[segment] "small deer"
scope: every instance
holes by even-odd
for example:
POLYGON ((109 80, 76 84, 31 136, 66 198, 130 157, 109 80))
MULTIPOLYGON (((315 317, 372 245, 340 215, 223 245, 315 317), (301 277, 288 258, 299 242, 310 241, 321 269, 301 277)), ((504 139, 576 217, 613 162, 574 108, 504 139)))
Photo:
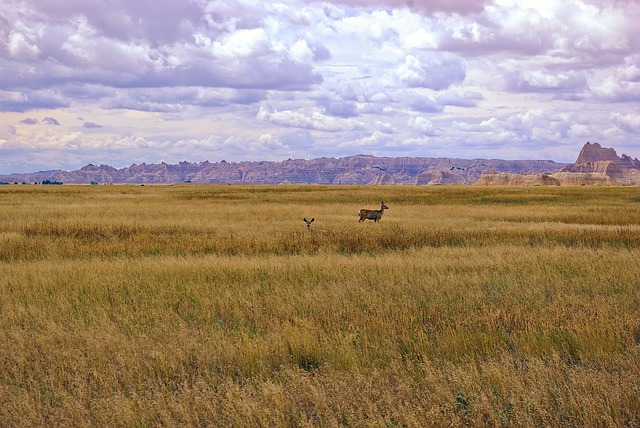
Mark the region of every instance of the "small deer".
POLYGON ((311 225, 314 221, 316 219, 312 218, 311 220, 308 220, 305 218, 303 219, 306 224, 308 231, 311 232, 311 225))
POLYGON ((372 220, 377 223, 381 218, 384 212, 384 210, 389 208, 384 203, 384 201, 382 201, 380 210, 374 210, 362 209, 358 212, 360 217, 359 222, 362 222, 367 219, 372 220))

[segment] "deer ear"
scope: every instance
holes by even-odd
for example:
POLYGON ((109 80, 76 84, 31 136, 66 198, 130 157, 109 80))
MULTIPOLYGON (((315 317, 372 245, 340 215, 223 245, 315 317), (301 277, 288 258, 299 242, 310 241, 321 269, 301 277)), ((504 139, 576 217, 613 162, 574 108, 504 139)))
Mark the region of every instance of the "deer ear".
POLYGON ((314 222, 315 219, 313 217, 310 222, 310 223, 314 222))
POLYGON ((307 222, 306 216, 303 220, 306 222, 307 222))

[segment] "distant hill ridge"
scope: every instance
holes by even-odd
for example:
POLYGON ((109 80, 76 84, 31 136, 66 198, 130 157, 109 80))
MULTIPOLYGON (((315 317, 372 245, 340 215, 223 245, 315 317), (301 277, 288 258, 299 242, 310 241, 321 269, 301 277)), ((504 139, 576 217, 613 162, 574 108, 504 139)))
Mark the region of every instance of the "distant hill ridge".
POLYGON ((640 184, 640 161, 625 155, 618 157, 614 149, 604 148, 597 143, 585 143, 575 164, 559 163, 548 160, 512 160, 409 157, 378 157, 367 155, 357 155, 340 158, 292 159, 281 161, 210 162, 206 161, 197 163, 183 162, 176 164, 136 164, 120 169, 107 165, 87 165, 76 171, 56 170, 22 174, 0 175, 0 182, 11 183, 40 183, 46 180, 68 184, 162 184, 185 183, 274 184, 433 185, 438 184, 546 185, 577 184, 640 184))
POLYGON ((523 174, 550 172, 563 168, 568 164, 544 160, 516 160, 440 158, 378 157, 367 155, 356 155, 342 158, 290 159, 282 161, 240 162, 181 162, 177 164, 136 164, 120 169, 107 165, 87 165, 76 171, 55 170, 23 174, 0 175, 0 181, 33 183, 47 180, 72 184, 106 183, 121 184, 163 184, 189 182, 196 183, 263 184, 390 184, 472 184, 484 172, 493 170, 523 174))

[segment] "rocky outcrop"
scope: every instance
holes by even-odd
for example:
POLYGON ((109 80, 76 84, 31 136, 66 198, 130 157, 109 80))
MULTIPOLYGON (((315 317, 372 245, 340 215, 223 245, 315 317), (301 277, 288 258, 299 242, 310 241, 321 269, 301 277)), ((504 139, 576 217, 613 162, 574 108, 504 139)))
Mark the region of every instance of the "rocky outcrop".
POLYGON ((547 174, 538 174, 526 175, 502 173, 491 173, 487 174, 483 174, 474 185, 496 186, 494 185, 509 186, 550 186, 548 185, 558 186, 562 183, 556 178, 547 174))
POLYGON ((416 175, 411 184, 418 185, 428 185, 430 184, 433 177, 433 173, 423 172, 417 175, 416 175))
POLYGON ((560 171, 563 175, 562 180, 565 184, 574 183, 582 185, 589 185, 598 184, 603 185, 628 184, 635 185, 640 183, 637 178, 637 174, 633 172, 640 168, 640 161, 624 154, 619 158, 614 148, 604 148, 600 144, 587 142, 583 147, 575 163, 567 166, 560 171), (573 176, 566 174, 577 174, 579 175, 573 176))
POLYGON ((571 172, 580 173, 592 173, 605 175, 615 180, 620 180, 624 178, 624 172, 625 168, 621 162, 617 161, 605 160, 607 161, 597 161, 578 164, 571 168, 571 172))
POLYGON ((591 162, 606 161, 621 162, 621 160, 618 156, 613 148, 604 148, 598 143, 591 143, 587 142, 581 150, 575 163, 577 165, 583 164, 591 162))
POLYGON ((412 181, 411 179, 411 184, 418 185, 434 185, 457 184, 460 182, 456 174, 448 171, 438 171, 434 172, 424 172, 417 175, 412 181))
POLYGON ((589 185, 587 186, 599 185, 603 186, 620 185, 621 183, 605 174, 599 173, 579 173, 559 172, 551 175, 558 180, 562 186, 582 186, 589 185))
POLYGON ((636 158, 631 158, 631 157, 624 154, 620 157, 622 165, 626 168, 631 169, 636 169, 640 170, 640 161, 636 158))
POLYGON ((560 185, 564 186, 599 185, 609 186, 614 185, 635 185, 640 184, 640 161, 625 155, 618 157, 614 149, 601 147, 600 144, 587 142, 580 152, 575 164, 571 164, 551 174, 519 174, 501 173, 495 170, 488 170, 481 176, 475 184, 480 185, 508 185, 512 186, 525 185, 560 185))
POLYGON ((639 185, 640 183, 640 169, 627 169, 624 174, 624 178, 621 180, 623 184, 628 185, 639 185))
POLYGON ((392 185, 397 184, 396 181, 393 176, 387 173, 377 176, 370 182, 367 184, 376 185, 392 185))
POLYGON ((542 174, 527 175, 500 173, 501 174, 483 174, 474 185, 497 186, 547 186, 551 185, 556 186, 582 186, 586 185, 591 186, 598 185, 603 186, 620 185, 621 183, 602 173, 586 173, 564 172, 558 172, 550 175, 542 174))

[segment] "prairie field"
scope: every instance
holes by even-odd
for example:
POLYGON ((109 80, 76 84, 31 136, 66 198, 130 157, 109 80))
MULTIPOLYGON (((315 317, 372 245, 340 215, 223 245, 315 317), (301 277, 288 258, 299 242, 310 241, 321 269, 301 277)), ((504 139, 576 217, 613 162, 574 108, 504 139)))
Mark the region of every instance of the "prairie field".
POLYGON ((0 186, 0 427, 152 427, 156 426, 285 427, 540 427, 640 427, 640 187, 576 187, 242 186, 185 184, 172 186, 0 186), (379 223, 358 221, 359 208, 379 209, 382 199, 388 207, 379 223), (302 217, 316 219, 308 231, 302 217))

